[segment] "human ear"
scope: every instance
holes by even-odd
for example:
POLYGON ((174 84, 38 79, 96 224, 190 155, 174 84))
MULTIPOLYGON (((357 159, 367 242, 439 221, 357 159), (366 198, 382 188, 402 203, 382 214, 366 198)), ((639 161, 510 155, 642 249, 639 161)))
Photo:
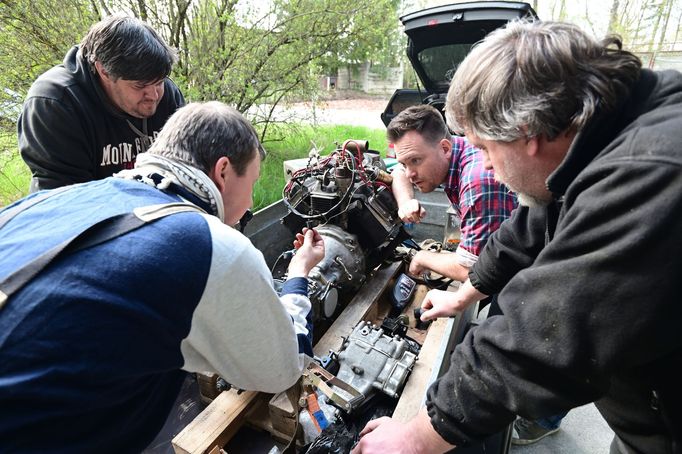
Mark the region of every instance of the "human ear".
POLYGON ((533 137, 525 137, 526 148, 526 152, 528 156, 536 156, 540 151, 540 139, 537 135, 533 137))
POLYGON ((526 148, 526 154, 529 156, 535 156, 539 152, 540 142, 540 136, 529 136, 528 131, 528 125, 523 125, 520 129, 525 135, 520 139, 524 141, 526 148))
POLYGON ((229 158, 223 156, 217 160, 210 172, 209 175, 211 179, 216 185, 220 192, 224 190, 227 181, 229 177, 229 173, 228 171, 231 165, 229 158))
POLYGON ((102 78, 111 79, 110 75, 109 74, 104 67, 99 61, 95 61, 95 68, 97 72, 98 75, 102 78))
POLYGON ((452 142, 449 140, 444 138, 440 140, 439 144, 443 151, 446 156, 449 156, 452 150, 452 142))

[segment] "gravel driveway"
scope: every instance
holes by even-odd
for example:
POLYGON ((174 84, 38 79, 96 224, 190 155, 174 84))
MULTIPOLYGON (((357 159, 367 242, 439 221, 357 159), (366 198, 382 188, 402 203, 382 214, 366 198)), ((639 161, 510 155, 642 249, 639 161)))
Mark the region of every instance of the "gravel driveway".
POLYGON ((344 124, 358 126, 363 126, 374 129, 385 129, 384 125, 380 118, 380 114, 386 106, 388 99, 364 98, 354 99, 328 100, 319 102, 315 106, 311 103, 298 103, 288 107, 279 106, 275 109, 274 118, 278 121, 294 121, 314 124, 344 124))

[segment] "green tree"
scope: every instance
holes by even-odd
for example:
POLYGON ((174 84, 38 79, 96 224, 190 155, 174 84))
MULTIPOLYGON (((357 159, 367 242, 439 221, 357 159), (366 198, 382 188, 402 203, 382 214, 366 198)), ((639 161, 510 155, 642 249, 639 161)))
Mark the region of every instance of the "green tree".
POLYGON ((357 61, 381 54, 397 31, 396 0, 271 0, 266 2, 227 0, 6 0, 0 0, 0 44, 3 51, 0 61, 0 86, 10 88, 24 94, 37 75, 60 61, 68 48, 79 41, 92 23, 113 12, 124 11, 146 20, 159 31, 169 44, 179 49, 180 60, 172 76, 190 100, 218 99, 234 106, 261 126, 264 135, 276 105, 289 100, 313 97, 322 65, 328 62, 329 56, 357 61))
MULTIPOLYGON (((67 50, 79 41, 92 22, 98 19, 90 3, 84 0, 73 0, 66 2, 58 0, 0 0, 0 103, 10 109, 15 104, 20 103, 34 79, 41 73, 62 60, 67 50)), ((9 122, 0 122, 0 132, 14 130, 14 125, 9 122)))
POLYGON ((322 66, 329 66, 329 57, 362 59, 373 53, 378 53, 390 30, 389 23, 396 29, 395 20, 385 20, 386 15, 396 16, 395 9, 389 0, 272 0, 266 8, 237 9, 235 3, 230 1, 203 0, 192 6, 192 23, 188 30, 185 46, 187 61, 180 71, 191 95, 203 99, 221 99, 232 104, 240 111, 250 113, 254 122, 267 127, 276 106, 284 102, 305 98, 310 99, 315 95, 322 66))
MULTIPOLYGON (((329 69, 334 70, 349 64, 357 64, 369 62, 385 65, 397 65, 404 50, 405 39, 399 19, 399 11, 401 7, 401 0, 379 0, 372 3, 374 11, 370 13, 381 18, 380 22, 366 13, 359 13, 353 19, 353 28, 362 29, 366 39, 358 40, 353 33, 346 33, 336 42, 333 52, 329 54, 325 63, 329 69)), ((364 9, 366 5, 357 5, 364 9)))

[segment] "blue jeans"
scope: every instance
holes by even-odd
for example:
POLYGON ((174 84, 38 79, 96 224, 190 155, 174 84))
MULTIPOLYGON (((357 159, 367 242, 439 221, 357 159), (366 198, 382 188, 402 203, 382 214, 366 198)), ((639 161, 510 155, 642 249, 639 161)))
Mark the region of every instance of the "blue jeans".
POLYGON ((537 419, 533 422, 548 430, 552 430, 556 429, 560 426, 562 419, 566 416, 568 412, 563 412, 563 413, 548 417, 537 419))

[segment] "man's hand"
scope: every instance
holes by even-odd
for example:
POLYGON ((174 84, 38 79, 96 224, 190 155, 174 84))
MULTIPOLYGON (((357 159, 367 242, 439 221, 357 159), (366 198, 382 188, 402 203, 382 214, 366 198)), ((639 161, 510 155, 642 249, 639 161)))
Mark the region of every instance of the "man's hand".
POLYGON ((325 248, 323 239, 319 233, 313 229, 304 228, 301 233, 297 233, 296 238, 293 243, 294 247, 297 251, 290 263, 288 269, 288 277, 307 277, 309 271, 323 259, 325 254, 325 248))
POLYGON ((405 173, 405 169, 401 165, 395 167, 392 173, 393 181, 391 185, 391 189, 398 206, 398 216, 406 223, 419 223, 426 213, 425 209, 421 206, 419 202, 414 196, 414 189, 412 184, 405 173))
POLYGON ((406 201, 399 205, 398 211, 398 215, 404 223, 419 223, 423 219, 426 214, 426 210, 423 208, 418 200, 413 198, 406 201))
POLYGON ((429 252, 425 251, 417 251, 411 259, 410 259, 408 272, 410 275, 419 277, 424 272, 431 269, 425 264, 429 262, 428 261, 429 252))
POLYGON ((469 269, 458 262, 456 255, 443 251, 439 252, 435 252, 427 250, 421 250, 414 253, 409 262, 408 273, 414 276, 421 277, 424 272, 431 271, 448 278, 462 282, 466 280, 468 275, 469 269))
POLYGON ((363 454, 386 453, 395 454, 440 453, 448 451, 454 447, 443 440, 433 428, 425 408, 423 408, 409 423, 402 423, 388 417, 384 417, 369 421, 360 434, 360 440, 350 454, 363 454))
POLYGON ((450 292, 438 290, 431 290, 425 295, 421 306, 424 311, 421 317, 421 321, 427 321, 442 317, 449 317, 459 314, 472 304, 486 297, 486 295, 478 291, 471 285, 468 278, 459 288, 456 292, 450 292))
POLYGON ((407 439, 406 435, 409 434, 406 424, 401 423, 388 417, 383 417, 369 421, 360 433, 360 440, 351 452, 351 454, 369 454, 376 453, 415 454, 420 452, 412 441, 407 439))

